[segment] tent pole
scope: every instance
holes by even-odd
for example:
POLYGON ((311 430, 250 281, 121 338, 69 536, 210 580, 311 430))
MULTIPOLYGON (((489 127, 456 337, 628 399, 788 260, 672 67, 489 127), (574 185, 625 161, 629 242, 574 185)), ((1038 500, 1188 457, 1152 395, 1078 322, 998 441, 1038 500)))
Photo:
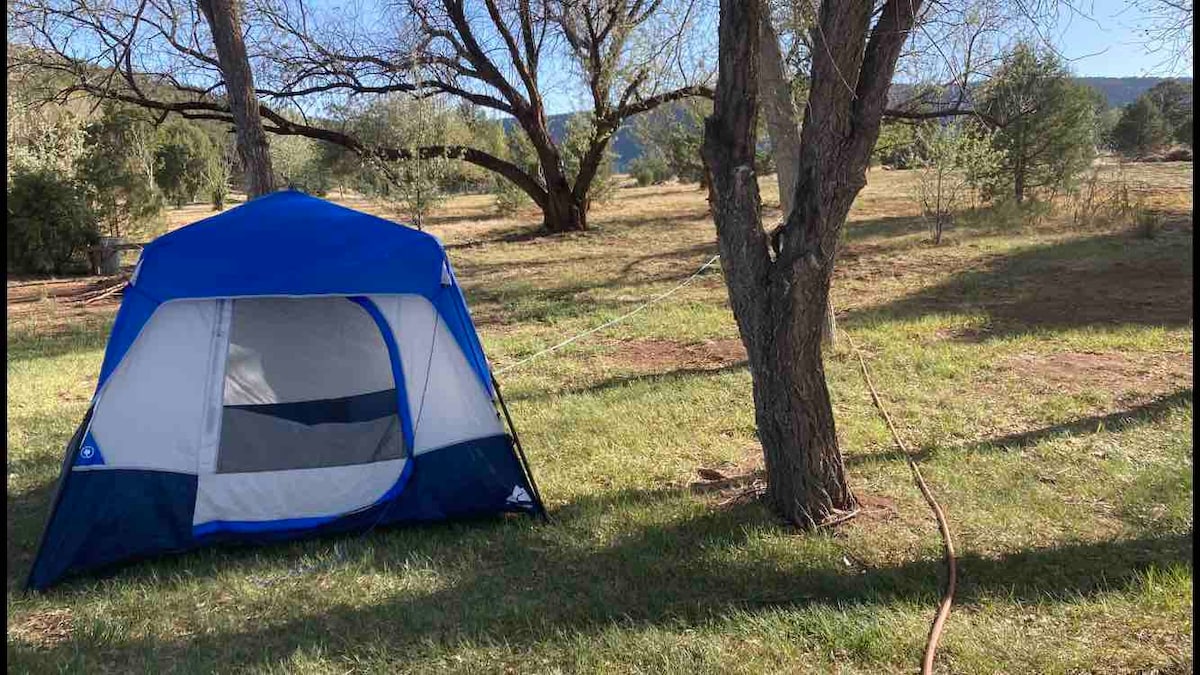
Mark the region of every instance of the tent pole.
POLYGON ((498 401, 503 412, 509 428, 512 433, 512 438, 518 454, 519 460, 533 492, 533 496, 537 503, 538 510, 544 521, 549 522, 549 517, 541 497, 521 444, 510 414, 502 396, 500 385, 494 374, 488 373, 491 377, 498 401))

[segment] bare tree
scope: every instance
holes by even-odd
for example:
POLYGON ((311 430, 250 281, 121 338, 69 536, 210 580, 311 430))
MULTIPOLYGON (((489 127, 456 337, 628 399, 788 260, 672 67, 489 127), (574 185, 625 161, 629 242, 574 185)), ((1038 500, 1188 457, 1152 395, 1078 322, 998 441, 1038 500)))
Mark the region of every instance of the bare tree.
POLYGON ((1142 43, 1148 53, 1162 55, 1162 61, 1157 65, 1171 71, 1189 70, 1180 67, 1189 63, 1188 58, 1192 52, 1193 40, 1194 5, 1192 0, 1132 0, 1127 6, 1141 15, 1134 23, 1132 27, 1139 35, 1142 43))
POLYGON ((791 522, 808 527, 838 520, 858 507, 847 483, 824 373, 820 346, 840 236, 853 201, 865 185, 868 164, 884 118, 913 122, 971 115, 988 128, 995 124, 972 103, 972 83, 997 63, 1006 43, 1048 24, 1058 10, 1056 3, 1032 0, 996 4, 978 0, 926 4, 919 0, 846 0, 818 3, 814 0, 785 0, 785 14, 792 37, 788 50, 760 44, 771 35, 764 23, 768 0, 720 0, 718 72, 713 115, 707 120, 703 152, 712 177, 710 197, 730 300, 750 362, 758 435, 765 451, 769 501, 791 522), (789 210, 782 226, 764 229, 754 163, 760 93, 767 108, 768 129, 782 125, 788 109, 778 92, 760 92, 760 86, 778 88, 779 72, 761 73, 760 68, 775 68, 777 53, 793 68, 806 68, 807 76, 799 83, 804 99, 798 153, 789 154, 796 166, 789 210), (902 59, 919 75, 914 80, 931 85, 913 88, 889 102, 892 80, 902 59))
MULTIPOLYGON (((535 175, 516 165, 504 166, 502 174, 525 192, 543 211, 545 228, 551 232, 586 229, 590 190, 613 135, 627 118, 669 102, 707 93, 702 76, 692 81, 693 65, 682 56, 683 34, 692 23, 693 1, 669 2, 658 0, 485 0, 481 2, 408 0, 408 20, 401 19, 390 31, 412 40, 397 55, 421 63, 428 76, 411 83, 417 96, 445 94, 512 117, 529 140, 538 158, 539 171, 535 175), (574 66, 571 74, 581 82, 592 134, 574 175, 566 168, 562 149, 551 133, 546 104, 546 90, 565 80, 559 71, 565 62, 574 66), (683 75, 672 74, 671 65, 683 65, 683 75)), ((270 8, 273 23, 314 57, 293 59, 292 70, 322 70, 326 82, 355 92, 371 81, 385 81, 384 73, 402 72, 405 64, 381 49, 380 41, 351 42, 324 38, 327 34, 295 20, 304 15, 281 4, 270 8)), ((344 29, 347 33, 371 35, 372 31, 344 29)))
POLYGON ((258 100, 254 90, 253 77, 243 38, 237 10, 232 0, 199 0, 199 5, 209 25, 222 74, 230 112, 235 122, 236 145, 245 176, 247 195, 254 197, 275 191, 275 179, 266 135, 259 112, 258 100))
MULTIPOLYGON (((417 157, 442 157, 469 162, 496 173, 520 188, 542 209, 547 231, 586 229, 590 189, 613 136, 625 119, 663 104, 698 95, 710 95, 702 62, 681 37, 696 23, 694 0, 407 0, 406 12, 374 6, 353 13, 322 11, 300 0, 250 0, 244 12, 247 56, 257 81, 258 111, 269 133, 309 136, 387 161, 417 157), (535 172, 470 145, 429 145, 414 149, 381 147, 361 141, 342 124, 317 118, 335 102, 356 96, 393 93, 453 97, 512 117, 536 150, 540 169, 535 172), (568 74, 583 85, 593 132, 574 176, 564 168, 563 152, 551 133, 545 99, 548 87, 561 85, 568 74)), ((163 113, 236 123, 234 96, 214 95, 225 85, 218 60, 207 55, 196 10, 175 0, 15 0, 15 34, 34 48, 26 53, 38 65, 71 74, 70 90, 135 104, 163 113)))
POLYGON ((847 483, 822 363, 820 340, 839 237, 854 199, 864 185, 870 154, 877 138, 897 60, 922 7, 920 0, 888 0, 878 7, 870 0, 823 2, 816 17, 806 111, 801 132, 798 176, 792 209, 784 226, 769 234, 761 225, 761 204, 754 168, 763 5, 762 0, 721 0, 718 74, 713 115, 706 122, 705 156, 713 175, 710 193, 728 291, 751 368, 758 434, 765 452, 769 500, 789 521, 809 528, 856 511, 857 503, 847 483))
MULTIPOLYGON (((883 117, 916 125, 934 119, 966 115, 980 116, 970 99, 971 85, 987 75, 988 69, 998 63, 1001 27, 1015 25, 995 3, 988 0, 969 0, 940 5, 926 16, 920 33, 910 38, 901 58, 911 85, 906 96, 890 97, 883 117)), ((805 96, 814 43, 820 36, 816 31, 815 2, 768 2, 763 5, 761 32, 759 38, 759 88, 768 136, 775 155, 783 223, 790 217, 799 172, 801 114, 796 100, 805 96), (776 30, 773 14, 780 14, 785 30, 776 30)), ((827 348, 836 344, 836 321, 832 305, 827 303, 822 339, 827 348)))

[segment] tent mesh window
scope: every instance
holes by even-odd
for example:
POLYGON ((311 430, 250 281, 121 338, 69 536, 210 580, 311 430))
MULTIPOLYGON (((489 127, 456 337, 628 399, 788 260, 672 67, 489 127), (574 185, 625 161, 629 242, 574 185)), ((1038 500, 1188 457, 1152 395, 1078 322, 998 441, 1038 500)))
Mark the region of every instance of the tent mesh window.
POLYGON ((229 348, 224 381, 222 423, 217 462, 217 473, 238 473, 288 470, 370 463, 404 457, 406 453, 400 420, 396 387, 387 347, 378 326, 364 308, 346 298, 253 298, 233 301, 229 348))

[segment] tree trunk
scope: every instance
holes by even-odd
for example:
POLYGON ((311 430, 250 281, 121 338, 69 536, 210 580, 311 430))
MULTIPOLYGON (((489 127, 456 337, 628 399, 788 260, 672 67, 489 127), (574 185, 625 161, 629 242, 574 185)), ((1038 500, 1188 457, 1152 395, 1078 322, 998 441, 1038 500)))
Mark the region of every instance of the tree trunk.
POLYGON ((828 294, 828 275, 818 266, 803 264, 787 280, 779 279, 771 286, 765 310, 768 338, 760 344, 751 360, 758 433, 763 446, 769 480, 768 497, 773 507, 789 521, 805 527, 813 527, 855 509, 857 504, 849 488, 836 436, 836 428, 824 372, 821 351, 822 333, 826 325, 824 308, 828 294))
MULTIPOLYGON (((759 90, 767 124, 767 129, 775 159, 777 170, 776 174, 783 222, 787 221, 793 209, 795 193, 799 177, 800 157, 800 131, 801 119, 795 105, 791 85, 784 70, 783 59, 779 44, 778 36, 771 23, 769 9, 764 8, 760 21, 759 50, 759 90)), ((832 304, 827 301, 822 330, 822 344, 828 348, 836 347, 836 323, 832 304)))
POLYGON ((555 233, 586 230, 586 217, 589 204, 586 196, 581 199, 577 197, 566 175, 561 157, 546 126, 544 116, 535 110, 518 118, 535 150, 545 184, 545 203, 539 205, 543 212, 543 225, 548 232, 555 233))
POLYGON ((787 520, 804 527, 825 523, 858 508, 848 485, 823 369, 820 342, 840 233, 854 199, 865 185, 870 152, 877 139, 888 90, 899 54, 922 4, 920 0, 888 0, 878 12, 870 0, 820 3, 820 48, 813 48, 812 82, 801 139, 794 204, 784 226, 769 236, 761 224, 761 204, 754 169, 762 0, 720 0, 717 88, 713 113, 705 122, 704 156, 711 173, 710 198, 732 310, 749 357, 758 429, 767 467, 769 500, 787 520))
POLYGON ((576 231, 586 231, 587 225, 588 199, 578 200, 575 195, 569 188, 565 189, 560 188, 548 192, 545 205, 543 209, 543 225, 548 232, 557 233, 576 231))
MULTIPOLYGON (((856 509, 857 503, 849 488, 836 437, 836 431, 821 359, 821 335, 833 258, 822 261, 809 253, 789 262, 770 259, 771 241, 760 221, 761 204, 754 169, 760 3, 754 0, 722 0, 718 83, 713 115, 706 121, 704 155, 711 172, 710 196, 730 299, 749 358, 759 439, 763 446, 768 479, 768 500, 789 521, 806 529, 856 509)), ((807 208, 821 198, 815 190, 807 196, 807 208)), ((797 189, 795 198, 806 198, 797 189)))
POLYGON ((1014 185, 1014 196, 1017 204, 1023 204, 1025 188, 1025 168, 1023 158, 1019 157, 1018 158, 1015 170, 1014 185))
POLYGON ((210 27, 236 130, 236 146, 244 171, 247 193, 252 198, 275 191, 275 182, 267 138, 261 120, 258 101, 254 90, 253 77, 241 31, 240 22, 232 0, 199 0, 199 5, 210 27))

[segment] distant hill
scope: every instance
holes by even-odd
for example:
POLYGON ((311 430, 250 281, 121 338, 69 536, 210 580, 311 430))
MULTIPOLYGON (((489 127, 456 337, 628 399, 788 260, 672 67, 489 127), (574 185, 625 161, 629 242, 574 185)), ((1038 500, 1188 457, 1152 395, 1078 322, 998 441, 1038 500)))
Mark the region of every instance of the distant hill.
MULTIPOLYGON (((1109 107, 1119 107, 1132 103, 1142 94, 1157 84, 1166 80, 1175 78, 1145 77, 1126 77, 1120 78, 1098 77, 1079 77, 1075 80, 1099 90, 1106 98, 1109 107)), ((1192 78, 1177 78, 1180 82, 1192 84, 1192 78)))
MULTIPOLYGON (((1143 93, 1162 81, 1173 78, 1149 77, 1077 77, 1077 81, 1097 89, 1104 95, 1109 107, 1119 107, 1133 102, 1143 93)), ((627 122, 616 134, 612 146, 617 155, 616 170, 622 172, 628 170, 629 163, 642 155, 642 148, 632 132, 631 123, 627 122)), ((562 138, 566 123, 573 113, 563 113, 550 116, 549 120, 551 135, 557 140, 562 138)), ((891 99, 903 99, 904 85, 899 84, 892 87, 891 99)), ((515 124, 515 120, 505 120, 506 131, 515 124)), ((1182 82, 1191 83, 1193 78, 1177 78, 1182 82)))
MULTIPOLYGON (((616 172, 624 172, 628 170, 628 164, 642 154, 642 148, 633 133, 631 122, 627 122, 619 128, 612 141, 610 147, 617 155, 615 166, 616 172)), ((547 119, 551 136, 556 141, 560 141, 565 134, 566 125, 571 116, 578 113, 562 113, 555 115, 550 115, 547 119)), ((516 126, 516 120, 512 118, 506 118, 503 122, 506 133, 516 126)))

